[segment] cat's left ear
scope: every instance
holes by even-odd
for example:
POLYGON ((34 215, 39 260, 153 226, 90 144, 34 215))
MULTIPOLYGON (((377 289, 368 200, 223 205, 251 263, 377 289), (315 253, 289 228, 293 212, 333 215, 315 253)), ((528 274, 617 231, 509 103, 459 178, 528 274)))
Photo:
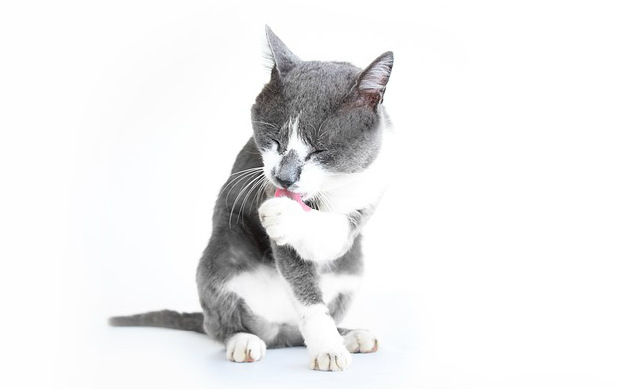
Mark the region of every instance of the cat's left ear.
POLYGON ((274 65, 280 77, 287 73, 301 61, 281 40, 270 28, 269 26, 266 26, 266 36, 274 64, 274 65))
POLYGON ((384 93, 392 70, 394 59, 393 52, 388 51, 377 58, 365 69, 359 75, 355 86, 357 93, 359 102, 370 106, 374 108, 383 102, 384 93))

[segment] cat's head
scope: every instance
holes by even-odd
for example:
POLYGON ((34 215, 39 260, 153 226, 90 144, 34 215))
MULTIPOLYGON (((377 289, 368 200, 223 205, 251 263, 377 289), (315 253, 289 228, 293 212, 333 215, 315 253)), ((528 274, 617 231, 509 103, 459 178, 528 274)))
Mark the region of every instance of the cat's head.
POLYGON ((378 57, 364 70, 344 62, 301 61, 267 26, 266 33, 273 65, 269 82, 258 96, 252 108, 254 139, 263 159, 265 176, 277 187, 301 194, 305 200, 310 199, 330 184, 330 180, 335 177, 362 172, 372 164, 380 150, 384 125, 383 96, 393 65, 393 52, 387 52, 378 57))

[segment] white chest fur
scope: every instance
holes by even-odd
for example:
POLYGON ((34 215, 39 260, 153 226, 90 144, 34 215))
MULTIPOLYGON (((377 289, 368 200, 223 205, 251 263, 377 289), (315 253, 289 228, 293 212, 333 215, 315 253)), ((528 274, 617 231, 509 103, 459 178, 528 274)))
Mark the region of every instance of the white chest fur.
MULTIPOLYGON (((281 275, 274 268, 267 266, 261 266, 254 270, 242 273, 230 279, 226 284, 226 289, 242 297, 253 312, 268 321, 274 323, 297 323, 298 316, 292 301, 292 293, 288 285, 281 275)), ((361 280, 360 276, 328 273, 320 276, 319 284, 323 295, 324 302, 328 303, 340 293, 354 292, 358 287, 361 280)))

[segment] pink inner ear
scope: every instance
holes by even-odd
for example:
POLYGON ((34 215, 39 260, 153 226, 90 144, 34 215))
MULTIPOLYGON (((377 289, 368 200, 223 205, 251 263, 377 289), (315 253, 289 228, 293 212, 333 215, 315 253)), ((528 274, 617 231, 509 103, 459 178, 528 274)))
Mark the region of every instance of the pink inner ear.
POLYGON ((357 81, 357 88, 358 92, 354 106, 362 106, 366 105, 374 107, 383 102, 384 92, 390 76, 393 65, 393 56, 392 52, 386 52, 379 57, 361 73, 357 81))
POLYGON ((360 103, 367 105, 374 106, 375 106, 381 102, 382 102, 382 92, 381 92, 377 90, 371 90, 367 91, 361 91, 359 97, 360 103))
POLYGON ((371 69, 360 81, 359 87, 360 91, 365 92, 382 92, 384 91, 389 79, 389 73, 385 73, 374 69, 371 69))
POLYGON ((303 210, 307 212, 312 210, 312 208, 311 208, 305 204, 301 198, 301 195, 297 193, 289 191, 285 189, 281 189, 277 188, 275 192, 275 197, 287 197, 297 202, 301 206, 303 210))

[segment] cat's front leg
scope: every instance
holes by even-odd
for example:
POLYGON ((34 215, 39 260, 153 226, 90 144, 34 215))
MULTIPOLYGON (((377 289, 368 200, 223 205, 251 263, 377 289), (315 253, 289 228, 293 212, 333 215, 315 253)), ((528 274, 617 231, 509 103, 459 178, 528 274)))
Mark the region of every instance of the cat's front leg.
POLYGON ((331 213, 314 210, 307 212, 302 209, 299 204, 288 198, 283 197, 269 199, 263 203, 259 210, 260 219, 268 235, 278 245, 288 245, 295 249, 301 258, 315 262, 325 262, 333 260, 344 254, 351 247, 353 240, 351 225, 347 216, 342 214, 331 213))
POLYGON ((305 343, 310 353, 310 368, 315 370, 332 371, 343 371, 351 364, 352 357, 346 346, 333 318, 330 313, 328 308, 323 300, 322 293, 318 285, 317 264, 303 260, 289 246, 274 246, 273 251, 278 269, 289 285, 292 293, 292 298, 299 317, 299 327, 305 343))

